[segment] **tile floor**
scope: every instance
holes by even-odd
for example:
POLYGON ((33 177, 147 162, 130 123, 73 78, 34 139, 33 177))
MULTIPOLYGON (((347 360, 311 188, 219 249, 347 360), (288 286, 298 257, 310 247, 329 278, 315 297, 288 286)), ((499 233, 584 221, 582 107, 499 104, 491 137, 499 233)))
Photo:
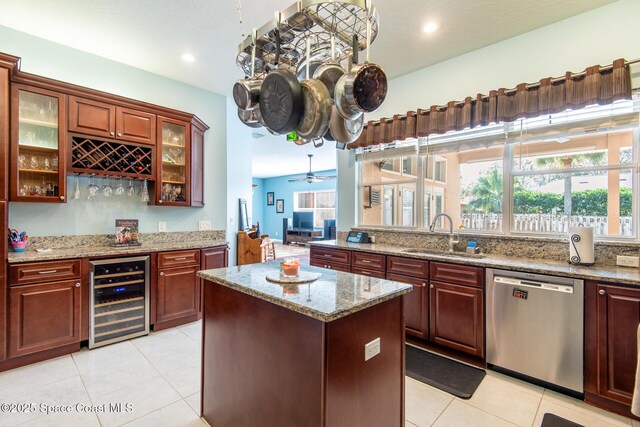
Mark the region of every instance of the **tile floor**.
MULTIPOLYGON (((132 404, 132 411, 95 413, 87 412, 53 413, 48 415, 39 411, 28 413, 0 413, 0 426, 122 426, 185 427, 206 426, 198 417, 199 403, 200 323, 198 322, 94 350, 84 350, 71 355, 0 373, 0 403, 71 405, 82 404, 88 407, 115 403, 132 404)), ((627 426, 640 427, 640 423, 596 408, 560 394, 490 371, 470 400, 461 400, 410 378, 406 378, 406 427, 445 426, 458 426, 462 427, 539 426, 545 412, 551 412, 586 426, 627 426)))

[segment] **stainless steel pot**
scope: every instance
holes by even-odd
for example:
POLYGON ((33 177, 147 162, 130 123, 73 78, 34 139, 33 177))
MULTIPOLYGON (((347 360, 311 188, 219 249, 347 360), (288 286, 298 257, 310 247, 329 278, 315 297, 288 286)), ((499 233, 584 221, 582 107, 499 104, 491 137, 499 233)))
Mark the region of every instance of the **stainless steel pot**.
POLYGON ((330 132, 332 137, 337 143, 348 144, 356 141, 362 132, 364 125, 364 115, 362 114, 355 119, 345 119, 339 112, 335 104, 332 109, 330 124, 330 132))

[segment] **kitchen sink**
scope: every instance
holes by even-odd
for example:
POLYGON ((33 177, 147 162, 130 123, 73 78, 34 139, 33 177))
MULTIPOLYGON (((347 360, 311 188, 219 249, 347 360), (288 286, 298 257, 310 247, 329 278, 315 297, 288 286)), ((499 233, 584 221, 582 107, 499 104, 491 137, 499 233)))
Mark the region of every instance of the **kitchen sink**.
POLYGON ((446 251, 434 250, 420 249, 417 248, 413 249, 406 249, 401 252, 412 254, 433 255, 448 255, 460 257, 477 258, 483 258, 486 256, 483 254, 471 254, 466 252, 456 251, 452 252, 446 251))

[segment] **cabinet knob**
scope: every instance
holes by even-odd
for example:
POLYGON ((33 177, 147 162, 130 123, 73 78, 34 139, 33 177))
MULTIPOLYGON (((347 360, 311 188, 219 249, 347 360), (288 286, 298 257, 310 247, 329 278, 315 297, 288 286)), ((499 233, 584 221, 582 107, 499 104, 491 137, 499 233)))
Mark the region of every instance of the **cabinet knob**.
POLYGON ((426 283, 422 283, 422 287, 426 287, 426 283))
POLYGON ((120 137, 122 136, 122 133, 117 133, 117 136, 120 137))
POLYGON ((82 285, 80 283, 76 283, 75 286, 75 287, 79 287, 82 285))
POLYGON ((430 288, 433 289, 434 287, 434 285, 432 284, 430 284, 430 288))
POLYGON ((604 290, 600 290, 597 292, 601 295, 605 295, 606 293, 606 291, 604 290))
POLYGON ((163 203, 162 200, 158 200, 158 204, 162 204, 163 203))
POLYGON ((159 272, 160 276, 164 276, 164 272, 160 272, 160 274, 159 272))
POLYGON ((111 131, 113 132, 110 132, 110 135, 113 136, 115 135, 115 132, 111 131))
POLYGON ((59 199, 63 201, 65 200, 65 196, 59 196, 59 199))

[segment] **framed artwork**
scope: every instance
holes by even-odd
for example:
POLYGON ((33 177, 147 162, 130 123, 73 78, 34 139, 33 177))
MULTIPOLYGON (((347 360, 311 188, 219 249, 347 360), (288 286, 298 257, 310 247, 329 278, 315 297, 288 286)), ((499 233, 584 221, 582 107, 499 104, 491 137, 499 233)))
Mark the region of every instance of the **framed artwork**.
POLYGON ((267 195, 267 205, 269 206, 273 206, 274 204, 274 192, 268 192, 267 195))
POLYGON ((284 213, 284 200, 282 199, 277 199, 276 202, 276 213, 284 213))

